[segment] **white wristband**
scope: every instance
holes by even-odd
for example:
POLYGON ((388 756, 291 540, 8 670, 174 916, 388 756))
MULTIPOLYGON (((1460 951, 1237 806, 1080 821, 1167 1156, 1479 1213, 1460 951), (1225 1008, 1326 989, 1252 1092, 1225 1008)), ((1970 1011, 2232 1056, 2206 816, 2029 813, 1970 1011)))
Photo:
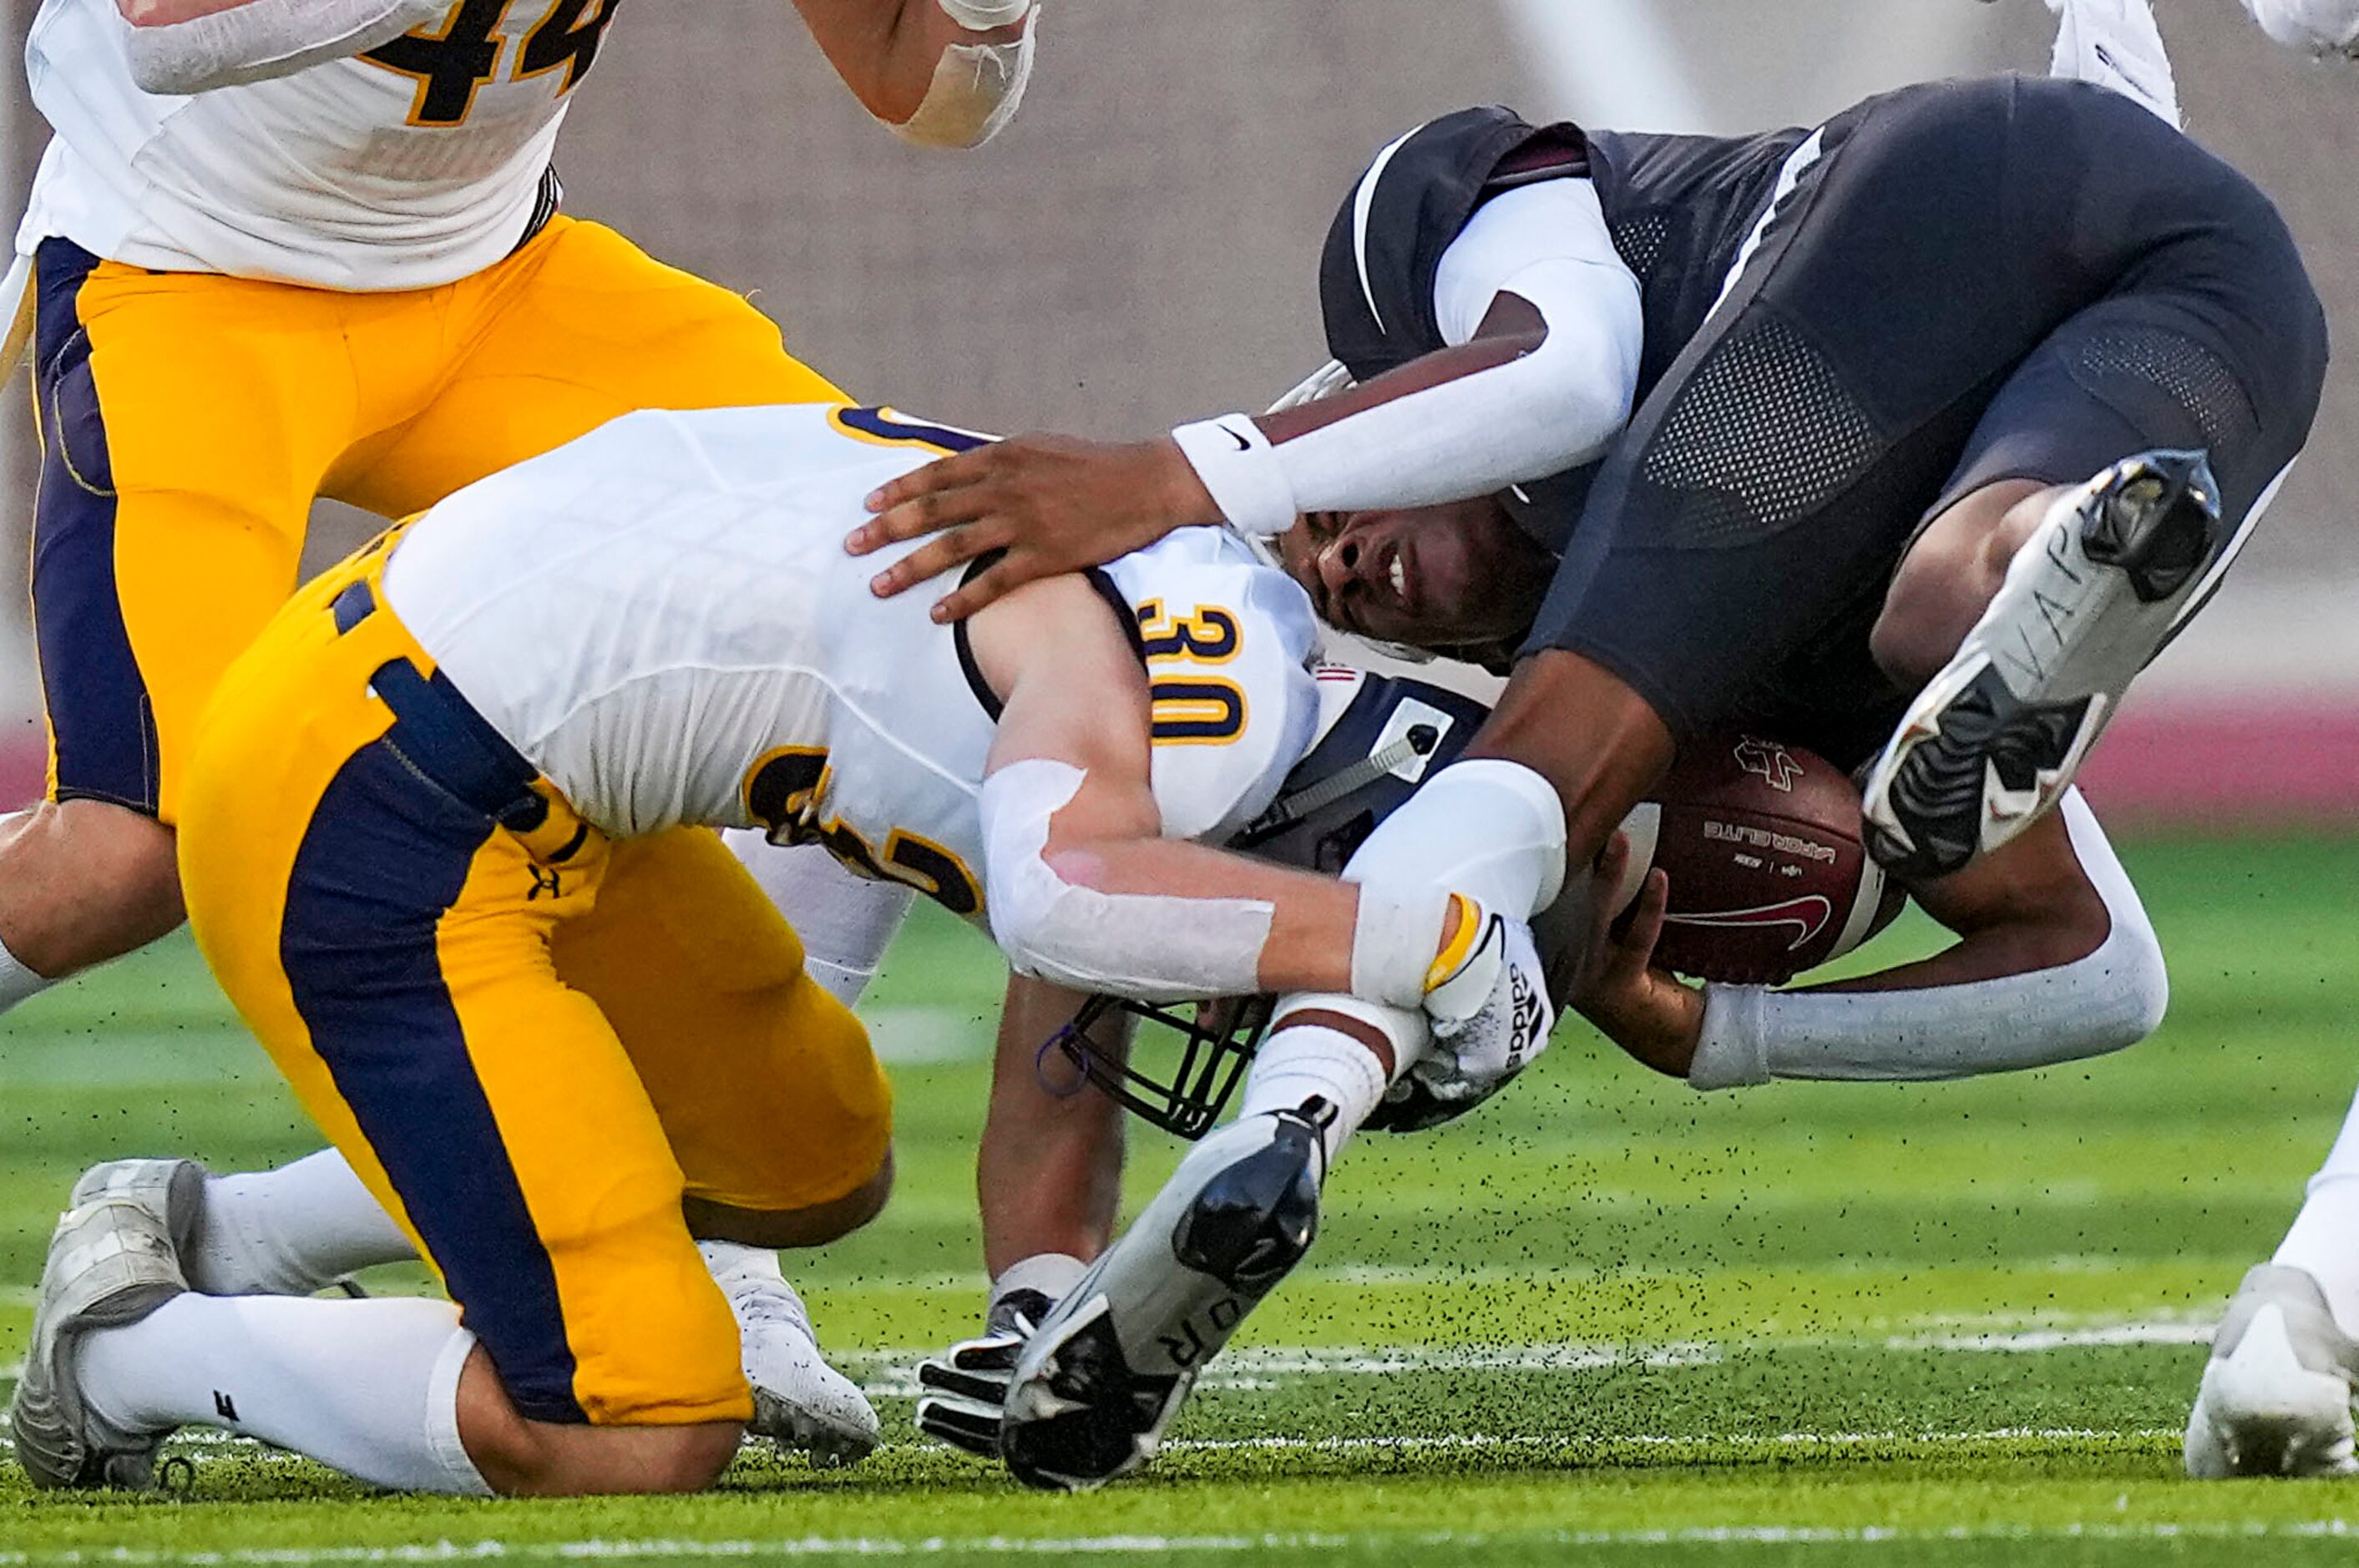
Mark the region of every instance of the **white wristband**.
POLYGON ((1023 20, 1032 8, 1033 0, 938 0, 940 9, 964 30, 981 32, 1013 25, 1023 20))
POLYGON ((1691 1086, 1700 1091, 1759 1085, 1770 1082, 1761 1018, 1768 991, 1763 986, 1707 984, 1704 987, 1704 1010, 1700 1036, 1687 1078, 1691 1086))
POLYGON ((1423 1008, 1427 978, 1435 962, 1452 895, 1449 891, 1420 885, 1398 895, 1363 884, 1360 888, 1352 956, 1352 991, 1364 1000, 1412 1010, 1423 1008))
POLYGON ((1178 427, 1171 435, 1230 525, 1246 534, 1267 538, 1291 528, 1298 516, 1293 489, 1274 449, 1253 420, 1241 413, 1178 427))

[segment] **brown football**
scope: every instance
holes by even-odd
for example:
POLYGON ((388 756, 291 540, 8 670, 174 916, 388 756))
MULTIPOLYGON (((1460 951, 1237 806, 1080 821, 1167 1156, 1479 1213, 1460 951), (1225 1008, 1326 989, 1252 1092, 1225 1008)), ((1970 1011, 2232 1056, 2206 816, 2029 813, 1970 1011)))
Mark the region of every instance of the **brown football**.
POLYGON ((1656 961, 1680 975, 1731 983, 1779 984, 1851 951, 1889 924, 1906 902, 1903 889, 1887 880, 1864 848, 1859 791, 1846 774, 1809 750, 1748 734, 1712 735, 1689 744, 1650 800, 1624 822, 1634 851, 1625 887, 1635 892, 1637 876, 1648 865, 1669 873, 1670 903, 1656 961))

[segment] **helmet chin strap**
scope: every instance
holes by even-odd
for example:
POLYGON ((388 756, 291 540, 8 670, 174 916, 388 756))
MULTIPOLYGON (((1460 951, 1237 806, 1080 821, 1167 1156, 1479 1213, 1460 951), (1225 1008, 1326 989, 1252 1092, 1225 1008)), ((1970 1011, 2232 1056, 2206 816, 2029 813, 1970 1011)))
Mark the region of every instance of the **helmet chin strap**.
POLYGON ((1431 754, 1440 738, 1439 730, 1431 724, 1416 724, 1391 744, 1325 779, 1281 798, 1235 841, 1237 847, 1246 848, 1411 762, 1431 754))

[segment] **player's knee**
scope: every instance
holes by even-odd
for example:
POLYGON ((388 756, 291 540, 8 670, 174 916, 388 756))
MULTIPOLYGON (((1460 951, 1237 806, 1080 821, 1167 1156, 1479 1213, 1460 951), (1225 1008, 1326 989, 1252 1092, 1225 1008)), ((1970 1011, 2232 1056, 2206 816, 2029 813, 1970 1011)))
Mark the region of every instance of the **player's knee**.
POLYGON ((127 953, 172 931, 186 918, 179 887, 174 832, 149 816, 109 802, 77 800, 38 804, 16 819, 0 843, 0 938, 17 960, 38 974, 56 978, 127 953))
POLYGON ((641 1450, 636 1464, 646 1484, 636 1489, 650 1493, 694 1493, 709 1488, 727 1468, 742 1443, 743 1430, 733 1423, 704 1423, 692 1426, 636 1430, 631 1435, 641 1450))
POLYGON ((797 1208, 766 1211, 723 1204, 691 1196, 683 1202, 690 1230, 700 1240, 727 1241, 772 1249, 816 1247, 839 1240, 865 1226, 882 1213, 891 1195, 896 1172, 889 1145, 883 1152, 872 1174, 843 1196, 797 1208))
POLYGON ((1997 592, 2018 549, 2045 518, 2060 489, 2031 481, 2006 481, 1980 488, 1954 502, 1928 526, 1899 563, 1869 639, 1871 654, 1885 676, 1904 691, 1914 691, 1946 665, 1997 592))
POLYGON ((545 1428, 527 1423, 528 1436, 496 1454, 476 1454, 476 1463, 495 1492, 513 1497, 584 1497, 694 1493, 710 1487, 725 1470, 743 1439, 743 1427, 732 1421, 675 1426, 545 1428))
POLYGON ((458 1410, 460 1433, 472 1464, 493 1492, 508 1497, 573 1497, 695 1492, 712 1485, 728 1465, 743 1436, 743 1426, 735 1421, 659 1426, 558 1424, 528 1420, 516 1411, 480 1351, 462 1379, 458 1410))

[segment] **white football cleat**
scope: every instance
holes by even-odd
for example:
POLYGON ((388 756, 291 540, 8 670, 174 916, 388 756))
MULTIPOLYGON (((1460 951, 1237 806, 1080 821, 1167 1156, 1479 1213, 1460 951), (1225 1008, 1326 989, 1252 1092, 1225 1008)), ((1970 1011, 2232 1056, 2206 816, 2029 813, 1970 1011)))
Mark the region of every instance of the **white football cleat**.
POLYGON ((858 1463, 879 1444, 882 1430, 875 1411, 856 1386, 825 1362, 803 1301, 780 1272, 775 1253, 730 1243, 705 1242, 699 1246, 739 1325, 745 1375, 754 1393, 755 1414, 747 1428, 749 1435, 770 1438, 783 1448, 805 1453, 815 1465, 832 1467, 858 1463))
POLYGON ((1226 1344, 1245 1317, 1299 1262, 1316 1237, 1325 1161, 1321 1128, 1336 1112, 1315 1098, 1296 1111, 1242 1116, 1200 1142, 1123 1236, 1094 1263, 1025 1343, 1006 1393, 999 1436, 1000 1454, 1018 1480, 1042 1489, 1087 1490, 1137 1469, 1151 1457, 1204 1365, 1226 1344))
POLYGON ((2354 1454, 2353 1378, 2359 1370, 2359 1346, 2338 1327, 2317 1280, 2300 1269, 2264 1264, 2250 1270, 2223 1320, 2189 1421, 2182 1452, 2187 1474, 2197 1480, 2260 1475, 2313 1476, 2359 1474, 2354 1454))
POLYGON ((156 1455, 168 1432, 129 1433, 114 1431, 90 1412, 80 1388, 76 1361, 80 1339, 89 1332, 136 1323, 189 1289, 179 1256, 192 1236, 205 1173, 191 1161, 130 1160, 94 1167, 75 1187, 76 1200, 54 1228, 35 1309, 30 1345, 9 1415, 16 1459, 34 1486, 45 1489, 146 1488, 153 1483, 156 1455))
POLYGON ((1919 692, 1868 776, 1862 802, 1870 849, 1886 869, 1910 880, 1945 876, 2009 842, 2060 799, 2127 687, 2216 586, 2226 556, 2217 485, 2201 452, 2153 452, 2125 460, 2060 500, 2016 554, 1997 593, 1951 660, 1919 692))

